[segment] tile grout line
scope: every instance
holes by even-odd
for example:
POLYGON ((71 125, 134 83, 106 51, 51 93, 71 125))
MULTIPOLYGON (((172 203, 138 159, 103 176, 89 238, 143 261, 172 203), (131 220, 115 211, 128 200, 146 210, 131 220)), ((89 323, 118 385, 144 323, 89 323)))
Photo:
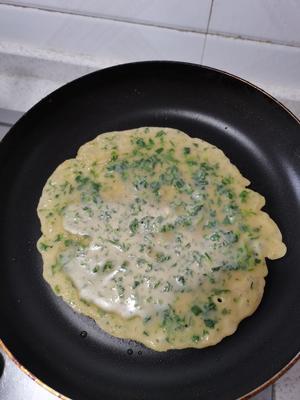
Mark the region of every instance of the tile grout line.
POLYGON ((272 386, 271 398, 272 400, 276 400, 276 394, 275 389, 276 381, 272 386))
POLYGON ((0 0, 0 5, 10 6, 16 8, 36 10, 59 14, 68 15, 78 16, 109 21, 118 22, 149 27, 159 28, 164 29, 177 31, 181 32, 194 33, 205 34, 206 32, 201 29, 196 29, 180 27, 175 26, 171 25, 165 25, 158 23, 152 22, 148 22, 144 20, 137 20, 124 17, 111 16, 103 14, 98 14, 90 12, 83 11, 69 10, 61 8, 55 8, 39 5, 32 6, 24 4, 16 3, 12 1, 4 1, 0 0))
POLYGON ((203 63, 205 52, 206 47, 207 39, 208 32, 211 19, 212 13, 213 8, 214 0, 211 0, 210 8, 209 13, 207 25, 205 35, 203 47, 202 51, 201 60, 201 64, 203 64, 203 63))
POLYGON ((3 122, 2 122, 0 118, 0 126, 6 127, 10 127, 13 125, 11 123, 3 122))
POLYGON ((157 28, 186 33, 190 33, 206 35, 210 35, 227 39, 234 39, 243 40, 251 42, 268 44, 273 45, 277 45, 295 48, 300 48, 300 44, 295 44, 283 42, 276 40, 271 40, 255 38, 248 36, 242 36, 238 34, 219 32, 208 32, 208 26, 205 30, 201 29, 180 27, 172 25, 164 25, 159 23, 135 20, 133 19, 114 16, 96 14, 91 12, 62 9, 59 8, 55 9, 47 6, 29 5, 17 3, 13 1, 6 1, 0 0, 0 5, 15 7, 15 8, 28 9, 42 11, 53 13, 97 19, 114 22, 136 25, 153 28, 157 28))
POLYGON ((10 127, 19 119, 23 116, 25 112, 15 111, 17 110, 12 110, 0 107, 0 126, 10 127))
POLYGON ((283 46, 291 48, 300 49, 300 43, 295 44, 283 42, 276 40, 272 40, 256 38, 248 36, 243 36, 239 34, 233 34, 221 32, 212 31, 207 33, 208 35, 222 38, 227 39, 232 39, 251 42, 253 43, 266 44, 268 45, 283 46))

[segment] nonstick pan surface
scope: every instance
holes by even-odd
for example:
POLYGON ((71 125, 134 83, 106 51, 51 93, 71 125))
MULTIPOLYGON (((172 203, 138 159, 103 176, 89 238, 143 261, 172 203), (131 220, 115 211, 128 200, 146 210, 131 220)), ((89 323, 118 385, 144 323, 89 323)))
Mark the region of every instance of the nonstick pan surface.
POLYGON ((172 400, 182 399, 233 400, 259 388, 294 361, 298 354, 300 341, 300 263, 300 129, 297 119, 275 100, 250 84, 223 72, 196 65, 172 62, 145 62, 118 66, 93 73, 67 84, 41 101, 19 120, 4 139, 0 147, 0 172, 1 194, 0 221, 1 225, 0 308, 0 332, 3 344, 25 368, 51 388, 73 399, 172 400), (36 248, 36 242, 40 235, 40 226, 36 210, 41 191, 48 177, 61 162, 75 156, 79 147, 102 132, 128 129, 142 126, 156 126, 177 128, 219 146, 251 183, 250 187, 266 197, 267 203, 265 209, 278 224, 288 249, 287 255, 282 259, 270 262, 264 297, 257 311, 241 323, 236 333, 215 346, 200 350, 190 349, 177 351, 155 352, 135 342, 112 337, 100 330, 92 320, 76 313, 63 301, 53 293, 42 277, 42 260, 36 248))

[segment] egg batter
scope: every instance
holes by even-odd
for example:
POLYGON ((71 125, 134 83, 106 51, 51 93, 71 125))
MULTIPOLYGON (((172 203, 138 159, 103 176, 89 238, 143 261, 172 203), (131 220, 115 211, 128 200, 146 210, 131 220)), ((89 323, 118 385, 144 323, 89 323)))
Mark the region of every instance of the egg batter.
POLYGON ((44 277, 54 291, 76 310, 93 318, 102 329, 114 336, 136 340, 157 351, 192 347, 201 348, 215 344, 235 331, 240 321, 254 312, 260 303, 263 294, 267 269, 265 258, 274 259, 284 256, 286 249, 277 225, 261 208, 266 204, 263 196, 247 188, 250 183, 218 148, 202 140, 193 138, 176 129, 151 127, 102 134, 81 147, 76 158, 64 162, 54 172, 45 184, 38 208, 42 234, 37 246, 43 257, 44 277))

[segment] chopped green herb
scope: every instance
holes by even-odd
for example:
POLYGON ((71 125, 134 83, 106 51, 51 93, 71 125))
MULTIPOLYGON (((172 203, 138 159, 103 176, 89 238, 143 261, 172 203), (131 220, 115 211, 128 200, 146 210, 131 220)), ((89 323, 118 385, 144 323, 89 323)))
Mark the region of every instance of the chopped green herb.
POLYGON ((108 270, 111 270, 113 266, 113 265, 112 261, 109 261, 109 260, 105 262, 103 266, 103 270, 104 272, 108 270))
POLYGON ((55 292, 58 294, 60 294, 60 290, 61 292, 59 285, 55 285, 54 288, 55 292))
POLYGON ((228 177, 224 177, 222 178, 222 182, 224 185, 228 185, 233 183, 234 181, 233 177, 229 176, 228 177))
POLYGON ((79 190, 83 188, 89 181, 89 178, 88 177, 84 177, 80 174, 75 177, 75 180, 78 184, 78 188, 79 190))
POLYGON ((223 315, 227 315, 231 313, 231 311, 229 309, 225 308, 224 309, 223 308, 221 312, 223 315))
POLYGON ((75 242, 71 239, 68 239, 64 240, 64 244, 67 248, 68 247, 74 243, 75 242))
POLYGON ((55 237, 54 242, 58 242, 62 241, 64 237, 63 234, 57 234, 56 239, 55 237))
POLYGON ((208 183, 207 177, 208 175, 207 171, 206 171, 201 168, 198 171, 192 174, 192 177, 196 186, 200 188, 199 189, 203 190, 206 186, 208 183))
POLYGON ((251 191, 243 190, 239 195, 241 202, 243 203, 247 202, 250 192, 251 191))
POLYGON ((57 272, 61 271, 62 267, 62 265, 58 262, 54 263, 56 264, 51 265, 52 276, 53 275, 57 273, 57 272))
POLYGON ((137 231, 139 226, 139 222, 137 218, 135 218, 130 224, 129 226, 130 230, 132 233, 133 234, 135 234, 137 231))
POLYGON ((226 216, 223 221, 223 224, 227 225, 232 224, 232 223, 229 217, 227 216, 226 216))
POLYGON ((112 151, 111 156, 111 161, 116 161, 118 159, 118 155, 116 151, 112 151))
POLYGON ((188 212, 190 216, 194 216, 198 215, 198 214, 201 210, 203 208, 203 204, 195 204, 197 205, 192 205, 192 206, 188 208, 188 212))
POLYGON ((168 330, 166 331, 179 330, 185 328, 186 322, 185 324, 185 319, 179 316, 170 305, 169 308, 163 311, 162 327, 166 328, 168 330))
POLYGON ((169 232, 174 230, 175 229, 175 225, 169 223, 164 225, 161 228, 161 232, 169 232))
POLYGON ((139 146, 139 147, 144 148, 146 147, 146 143, 145 143, 144 139, 140 138, 137 138, 135 143, 139 146))
POLYGON ((40 242, 39 245, 39 247, 41 251, 47 251, 48 249, 54 247, 50 245, 42 242, 40 242))
POLYGON ((204 319, 204 322, 207 327, 212 329, 213 328, 215 327, 216 321, 215 321, 211 319, 204 319))
POLYGON ((209 301, 202 306, 202 309, 204 313, 208 313, 210 311, 216 310, 216 308, 217 308, 215 303, 214 303, 210 297, 209 296, 209 301))
POLYGON ((219 233, 216 232, 210 236, 210 240, 215 241, 216 241, 220 240, 221 237, 219 233))
POLYGON ((133 290, 134 289, 139 286, 141 282, 139 281, 137 281, 135 280, 132 286, 133 290))
POLYGON ((186 159, 186 161, 185 161, 187 165, 193 166, 198 164, 197 161, 190 159, 186 159))
POLYGON ((156 261, 160 263, 162 263, 171 259, 171 256, 169 255, 167 255, 163 253, 157 253, 156 256, 156 261))
POLYGON ((202 312, 201 308, 197 305, 193 305, 191 308, 192 313, 197 316, 201 313, 202 313, 202 312))
POLYGON ((101 188, 102 185, 99 183, 97 183, 93 181, 91 181, 91 184, 93 191, 98 192, 101 188))
POLYGON ((148 182, 146 177, 139 177, 134 183, 134 185, 137 190, 146 189, 148 186, 148 182))
POLYGON ((157 194, 160 188, 161 187, 160 182, 156 181, 152 181, 154 182, 151 182, 150 187, 151 188, 153 192, 157 194))

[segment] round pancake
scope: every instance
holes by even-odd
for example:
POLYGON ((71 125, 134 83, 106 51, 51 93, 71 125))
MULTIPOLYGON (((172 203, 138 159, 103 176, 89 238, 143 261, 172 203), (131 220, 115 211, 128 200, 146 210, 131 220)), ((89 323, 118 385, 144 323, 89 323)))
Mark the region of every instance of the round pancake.
POLYGON ((192 347, 201 348, 215 344, 235 331, 240 321, 254 312, 260 303, 263 294, 267 269, 265 258, 274 259, 282 257, 286 251, 279 229, 273 220, 261 209, 265 203, 264 197, 247 188, 250 183, 218 148, 200 139, 192 138, 180 131, 168 128, 145 127, 126 131, 102 134, 81 147, 76 158, 64 162, 54 172, 45 184, 38 208, 42 234, 37 246, 43 257, 44 276, 52 289, 76 310, 93 318, 102 329, 114 336, 136 340, 157 351, 192 347))

